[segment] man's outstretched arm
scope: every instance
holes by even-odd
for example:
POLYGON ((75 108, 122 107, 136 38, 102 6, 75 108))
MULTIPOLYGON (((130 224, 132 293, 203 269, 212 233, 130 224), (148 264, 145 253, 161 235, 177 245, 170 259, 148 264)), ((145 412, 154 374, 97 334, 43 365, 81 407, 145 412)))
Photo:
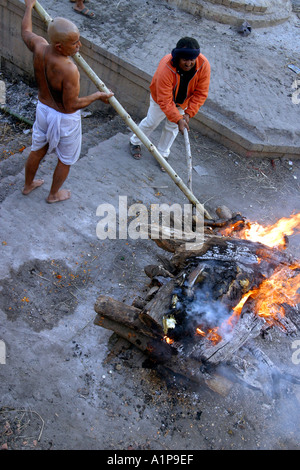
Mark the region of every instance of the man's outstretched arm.
POLYGON ((37 0, 25 0, 26 7, 21 27, 21 35, 24 42, 29 49, 34 52, 36 45, 44 42, 48 44, 46 40, 40 36, 39 36, 32 32, 32 10, 37 0))

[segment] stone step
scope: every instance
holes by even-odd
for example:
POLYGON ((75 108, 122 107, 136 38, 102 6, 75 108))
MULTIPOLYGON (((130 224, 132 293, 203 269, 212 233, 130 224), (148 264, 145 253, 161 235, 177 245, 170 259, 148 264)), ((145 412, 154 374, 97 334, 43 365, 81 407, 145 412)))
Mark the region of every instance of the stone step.
POLYGON ((239 26, 245 18, 254 27, 262 27, 274 25, 282 23, 288 20, 292 11, 292 6, 290 0, 284 0, 280 2, 275 2, 272 0, 168 0, 168 3, 174 5, 187 12, 198 15, 204 18, 216 21, 220 23, 229 24, 239 26))
POLYGON ((267 11, 268 7, 268 1, 266 0, 210 0, 206 0, 207 3, 218 4, 232 9, 237 10, 244 12, 245 12, 265 13, 267 11))
POLYGON ((292 3, 292 10, 297 13, 300 13, 300 0, 293 0, 292 3))

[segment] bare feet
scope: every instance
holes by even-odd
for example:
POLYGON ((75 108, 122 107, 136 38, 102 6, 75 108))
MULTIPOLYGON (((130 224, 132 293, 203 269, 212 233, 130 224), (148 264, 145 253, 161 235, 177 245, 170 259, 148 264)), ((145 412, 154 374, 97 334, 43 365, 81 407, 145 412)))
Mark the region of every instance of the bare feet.
POLYGON ((24 195, 28 195, 30 193, 35 189, 40 186, 44 183, 44 180, 42 179, 35 179, 27 188, 25 185, 22 191, 23 196, 24 195))
POLYGON ((71 195, 71 190, 61 189, 54 195, 49 195, 47 199, 45 200, 49 203, 54 203, 63 201, 69 199, 71 195))

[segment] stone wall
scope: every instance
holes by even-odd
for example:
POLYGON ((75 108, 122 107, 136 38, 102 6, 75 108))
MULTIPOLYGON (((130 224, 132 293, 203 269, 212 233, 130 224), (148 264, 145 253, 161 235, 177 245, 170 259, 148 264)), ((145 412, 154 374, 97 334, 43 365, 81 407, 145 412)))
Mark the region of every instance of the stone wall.
MULTIPOLYGON (((81 36, 82 47, 81 52, 82 56, 88 64, 105 84, 109 88, 113 90, 118 90, 118 99, 129 113, 133 113, 143 115, 147 110, 149 102, 149 85, 151 78, 148 74, 127 63, 121 59, 87 40, 81 36), (136 102, 140 102, 139 109, 139 113, 136 113, 136 102)), ((1 46, 0 50, 1 70, 13 77, 19 76, 28 83, 34 83, 34 75, 32 61, 32 54, 25 45, 21 37, 21 24, 25 9, 24 4, 17 0, 0 0, 0 16, 1 20, 0 29, 0 42, 1 46)), ((44 37, 47 39, 47 27, 34 10, 33 15, 33 29, 35 33, 44 37)), ((95 91, 95 86, 81 69, 81 95, 89 94, 95 91)), ((93 106, 98 107, 106 106, 100 102, 96 102, 93 106)))

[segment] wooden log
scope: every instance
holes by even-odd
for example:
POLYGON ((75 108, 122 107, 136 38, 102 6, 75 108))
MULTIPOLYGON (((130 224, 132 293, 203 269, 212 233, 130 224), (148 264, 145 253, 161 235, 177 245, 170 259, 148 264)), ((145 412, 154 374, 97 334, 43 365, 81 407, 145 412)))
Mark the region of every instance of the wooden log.
POLYGON ((100 295, 97 300, 94 307, 97 314, 94 324, 113 331, 121 337, 127 340, 149 356, 155 362, 160 363, 169 361, 177 351, 164 340, 164 333, 162 327, 144 312, 134 307, 125 304, 109 297, 100 295))
POLYGON ((95 303, 94 308, 97 313, 106 317, 114 321, 125 325, 132 329, 137 329, 140 325, 139 317, 141 310, 135 307, 130 306, 122 302, 116 300, 108 296, 100 295, 97 299, 95 303))
POLYGON ((187 358, 188 364, 186 362, 185 358, 178 358, 176 349, 164 341, 160 332, 151 330, 156 324, 153 319, 135 308, 105 296, 99 296, 95 304, 95 310, 97 314, 94 321, 94 324, 112 331, 132 344, 148 356, 155 364, 162 365, 170 372, 174 374, 179 374, 187 380, 197 384, 205 384, 206 377, 200 372, 201 361, 195 361, 194 358, 187 358), (147 324, 148 329, 144 327, 147 324))
POLYGON ((165 251, 172 253, 175 253, 178 247, 182 245, 183 245, 184 242, 176 240, 168 239, 154 239, 154 241, 157 245, 157 246, 165 251))
MULTIPOLYGON (((100 295, 97 300, 94 307, 97 314, 95 319, 94 324, 113 331, 121 337, 125 339, 159 363, 164 362, 168 362, 168 367, 178 373, 183 373, 186 367, 185 360, 172 358, 176 355, 176 349, 164 341, 164 334, 161 327, 152 317, 136 308, 106 296, 100 295)), ((198 376, 201 361, 196 361, 192 358, 188 359, 191 371, 186 374, 192 381, 194 376, 198 376)))
POLYGON ((300 329, 300 304, 299 304, 294 307, 290 306, 291 305, 284 304, 284 306, 286 314, 290 320, 295 326, 299 331, 300 329))
POLYGON ((162 340, 160 333, 155 330, 156 324, 152 318, 142 312, 138 309, 115 300, 109 297, 99 296, 95 305, 95 309, 97 313, 94 324, 110 330, 142 351, 153 363, 155 368, 159 371, 173 376, 175 381, 182 379, 197 386, 206 386, 213 391, 224 396, 228 394, 236 380, 230 380, 226 377, 221 375, 212 370, 208 373, 201 370, 202 362, 199 357, 195 358, 194 357, 177 354, 177 350, 162 340))
POLYGON ((102 317, 121 325, 142 335, 145 335, 151 338, 163 339, 164 335, 162 327, 144 312, 137 308, 116 300, 110 297, 100 295, 97 299, 94 308, 99 315, 96 320, 98 325, 102 322, 102 317))
POLYGON ((251 312, 250 312, 240 317, 234 328, 223 337, 222 340, 215 344, 208 339, 200 337, 198 342, 189 353, 190 356, 205 363, 216 365, 230 360, 239 349, 248 341, 256 337, 260 334, 262 323, 261 319, 251 312))
POLYGON ((165 251, 175 253, 178 248, 185 245, 186 243, 191 241, 195 236, 190 227, 190 232, 184 233, 183 227, 179 228, 178 229, 178 225, 183 225, 183 220, 177 222, 176 229, 174 225, 174 221, 172 219, 172 214, 171 212, 169 222, 170 226, 163 225, 162 220, 160 224, 155 223, 145 226, 141 225, 141 231, 147 234, 150 239, 154 241, 157 245, 159 247, 165 251))
POLYGON ((110 330, 114 332, 131 343, 148 356, 155 362, 159 364, 170 361, 174 352, 169 344, 154 336, 150 336, 140 330, 136 330, 129 327, 129 326, 113 320, 102 315, 98 314, 94 320, 94 324, 110 330))
POLYGON ((172 273, 171 273, 162 266, 160 265, 147 265, 144 269, 145 273, 148 277, 152 279, 160 276, 173 278, 174 277, 172 273))
MULTIPOLYGON (((176 291, 184 307, 186 302, 179 295, 192 291, 201 274, 204 278, 198 282, 206 282, 206 269, 209 274, 209 282, 205 285, 210 287, 210 278, 214 288, 216 282, 217 287, 214 291, 219 297, 219 286, 215 261, 218 261, 220 282, 222 284, 223 266, 226 270, 224 286, 228 288, 222 298, 226 297, 226 307, 235 306, 243 294, 251 289, 262 280, 262 276, 270 276, 279 265, 290 266, 294 261, 284 252, 250 241, 225 237, 205 235, 205 243, 194 250, 186 250, 183 244, 177 242, 171 262, 168 260, 167 267, 152 265, 146 267, 145 272, 153 280, 163 275, 165 282, 156 292, 151 292, 146 298, 152 298, 140 308, 130 306, 106 296, 99 296, 95 305, 97 316, 94 323, 111 330, 138 348, 150 358, 156 365, 160 364, 169 373, 178 374, 196 384, 205 384, 221 394, 223 381, 225 390, 229 391, 231 384, 227 375, 219 377, 215 374, 216 368, 226 363, 233 363, 238 351, 259 335, 266 324, 264 319, 254 313, 255 298, 250 296, 244 306, 240 316, 230 332, 220 329, 221 340, 216 344, 211 341, 207 337, 198 339, 192 338, 190 344, 180 341, 179 336, 172 336, 180 343, 170 346, 164 339, 164 317, 172 312, 172 297, 176 291), (175 290, 182 287, 180 294, 175 290), (202 371, 209 371, 209 376, 202 371), (205 264, 205 272, 201 271, 205 264), (202 365, 209 368, 203 370, 202 365)), ((298 310, 293 309, 292 321, 287 317, 279 318, 276 326, 288 334, 296 334, 299 326, 298 310)), ((178 319, 181 311, 178 306, 178 319)))
POLYGON ((173 258, 173 263, 182 265, 184 261, 190 258, 200 258, 202 257, 218 259, 223 261, 235 259, 234 256, 237 256, 242 261, 250 263, 255 262, 255 257, 266 257, 270 262, 283 263, 288 263, 291 261, 291 257, 284 252, 278 249, 269 247, 259 242, 253 242, 249 240, 215 235, 206 235, 203 245, 198 249, 196 246, 195 250, 186 250, 183 244, 179 245, 176 253, 173 258))
POLYGON ((290 255, 278 249, 269 247, 260 243, 242 239, 238 239, 213 235, 210 236, 206 235, 204 242, 200 247, 190 250, 186 250, 184 244, 179 244, 172 258, 172 265, 178 270, 183 268, 189 259, 207 260, 232 261, 246 265, 255 265, 259 264, 261 271, 266 270, 270 271, 280 264, 294 264, 290 255))
POLYGON ((162 325, 162 319, 164 315, 168 312, 172 299, 172 295, 176 285, 176 280, 172 279, 166 284, 161 287, 158 292, 155 296, 151 301, 147 303, 143 311, 145 313, 153 319, 157 324, 162 325))

